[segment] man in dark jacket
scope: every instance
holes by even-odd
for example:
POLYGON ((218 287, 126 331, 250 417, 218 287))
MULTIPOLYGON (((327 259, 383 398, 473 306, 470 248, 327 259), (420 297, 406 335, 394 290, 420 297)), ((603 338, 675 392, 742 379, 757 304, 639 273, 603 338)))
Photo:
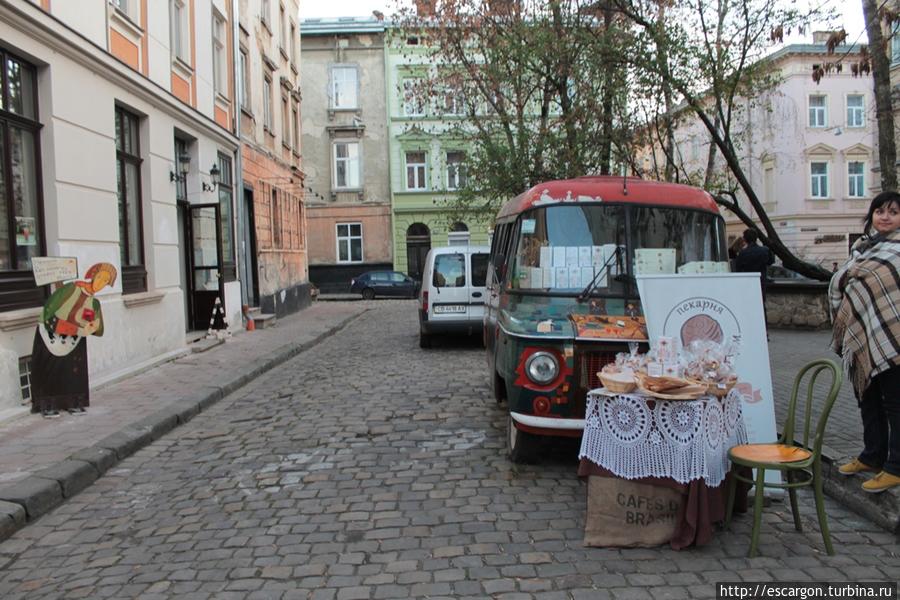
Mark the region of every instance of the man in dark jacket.
POLYGON ((766 247, 758 244, 758 235, 756 231, 747 228, 743 233, 743 238, 746 243, 745 248, 740 252, 735 260, 735 270, 738 272, 755 272, 760 274, 760 281, 763 303, 764 315, 766 315, 765 305, 766 289, 768 281, 767 274, 767 266, 774 264, 774 257, 771 251, 766 247))

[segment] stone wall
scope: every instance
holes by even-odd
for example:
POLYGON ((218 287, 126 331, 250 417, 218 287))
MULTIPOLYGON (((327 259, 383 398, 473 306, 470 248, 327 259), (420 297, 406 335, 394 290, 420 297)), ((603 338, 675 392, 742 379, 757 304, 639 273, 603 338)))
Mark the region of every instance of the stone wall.
POLYGON ((827 283, 811 281, 778 281, 768 284, 766 302, 767 324, 771 327, 811 329, 826 329, 831 327, 828 314, 827 295, 827 283))

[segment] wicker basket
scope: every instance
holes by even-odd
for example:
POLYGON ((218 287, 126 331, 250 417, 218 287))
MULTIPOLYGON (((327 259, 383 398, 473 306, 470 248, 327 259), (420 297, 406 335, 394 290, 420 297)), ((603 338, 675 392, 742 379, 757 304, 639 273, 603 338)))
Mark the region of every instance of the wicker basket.
POLYGON ((638 385, 634 379, 630 381, 622 381, 610 378, 608 375, 602 372, 598 372, 597 375, 604 387, 611 392, 616 393, 628 393, 634 391, 638 385))
POLYGON ((706 386, 706 393, 720 398, 725 397, 735 386, 738 380, 732 379, 721 382, 702 381, 690 380, 694 383, 697 383, 706 386))

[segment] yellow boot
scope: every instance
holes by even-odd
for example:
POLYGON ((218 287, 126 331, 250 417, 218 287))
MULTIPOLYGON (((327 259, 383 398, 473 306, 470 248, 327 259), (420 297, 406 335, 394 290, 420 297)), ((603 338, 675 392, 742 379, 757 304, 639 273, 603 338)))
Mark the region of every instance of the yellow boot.
POLYGON ((862 489, 867 492, 872 493, 880 493, 897 486, 900 486, 900 477, 881 470, 876 476, 862 484, 862 489))
POLYGON ((857 459, 853 459, 853 460, 839 467, 838 471, 841 475, 848 476, 864 472, 870 472, 874 473, 878 472, 878 469, 865 464, 857 459))

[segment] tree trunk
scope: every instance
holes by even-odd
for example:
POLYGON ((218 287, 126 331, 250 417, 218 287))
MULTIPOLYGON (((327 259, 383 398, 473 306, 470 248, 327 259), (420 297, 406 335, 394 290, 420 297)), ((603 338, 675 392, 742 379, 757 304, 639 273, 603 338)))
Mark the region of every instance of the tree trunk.
POLYGON ((872 64, 878 128, 879 161, 881 180, 882 191, 897 191, 896 156, 893 111, 891 99, 890 66, 882 33, 876 0, 861 0, 869 42, 869 52, 872 64))

